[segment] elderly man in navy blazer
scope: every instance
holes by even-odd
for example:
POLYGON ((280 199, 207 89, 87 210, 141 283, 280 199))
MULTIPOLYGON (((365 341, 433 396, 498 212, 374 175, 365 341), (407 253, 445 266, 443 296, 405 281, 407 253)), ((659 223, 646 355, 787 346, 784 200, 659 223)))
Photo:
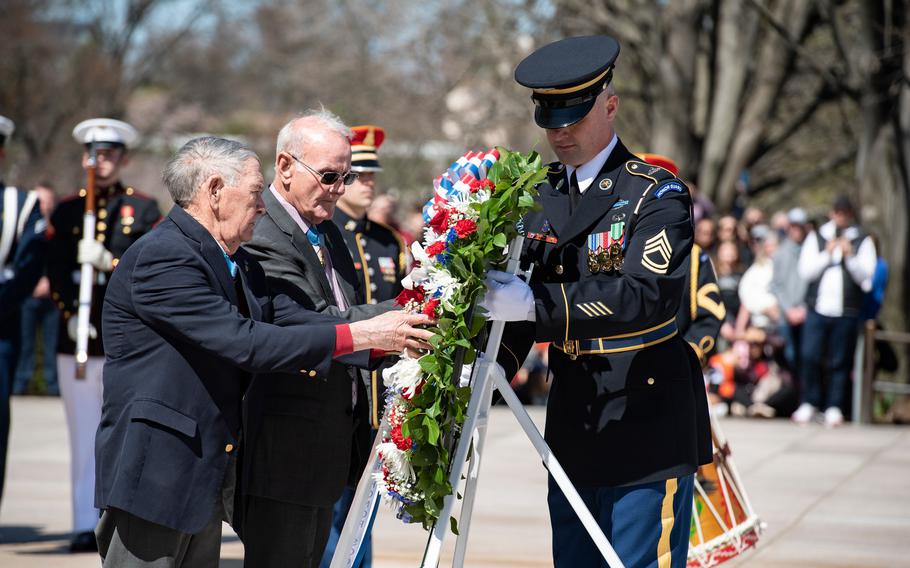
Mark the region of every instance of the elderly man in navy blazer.
POLYGON ((426 348, 431 333, 415 326, 430 323, 427 317, 394 312, 350 324, 295 306, 286 296, 269 294, 262 268, 240 246, 252 237, 254 224, 264 209, 262 198, 263 180, 257 155, 238 142, 206 136, 189 141, 167 164, 163 179, 176 204, 166 219, 125 253, 112 274, 103 306, 103 331, 106 354, 102 418, 96 440, 96 506, 104 510, 96 531, 104 566, 217 567, 219 558, 222 520, 231 521, 236 470, 236 455, 241 446, 241 399, 254 375, 268 371, 298 374, 300 381, 326 381, 333 358, 366 367, 371 349, 386 351, 426 348))

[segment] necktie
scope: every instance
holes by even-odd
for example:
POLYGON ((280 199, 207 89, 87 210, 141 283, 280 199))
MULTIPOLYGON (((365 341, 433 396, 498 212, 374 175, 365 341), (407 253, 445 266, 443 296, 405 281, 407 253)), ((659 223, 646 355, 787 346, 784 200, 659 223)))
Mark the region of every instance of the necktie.
POLYGON ((238 266, 230 257, 225 251, 223 254, 232 278, 236 278, 238 270, 238 266))
POLYGON ((576 209, 579 202, 581 198, 581 194, 579 189, 576 175, 577 171, 573 171, 570 177, 569 186, 570 209, 570 213, 573 213, 576 209))
POLYGON ((313 246, 321 264, 325 267, 325 262, 322 239, 322 234, 311 226, 307 231, 306 235, 311 245, 313 246))

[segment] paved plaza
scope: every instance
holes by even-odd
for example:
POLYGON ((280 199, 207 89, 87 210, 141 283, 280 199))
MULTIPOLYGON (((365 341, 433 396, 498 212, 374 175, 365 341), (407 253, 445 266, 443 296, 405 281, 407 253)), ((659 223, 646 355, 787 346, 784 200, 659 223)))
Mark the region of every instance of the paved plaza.
MULTIPOLYGON (((910 567, 910 429, 891 427, 847 427, 829 431, 820 426, 798 427, 786 421, 751 421, 730 419, 721 421, 753 506, 768 526, 758 548, 730 566, 819 567, 910 567)), ((65 551, 70 525, 70 506, 67 437, 61 400, 52 398, 14 397, 11 441, 6 487, 0 512, 0 567, 84 567, 101 565, 96 555, 69 555, 65 551)), ((549 524, 546 513, 546 476, 532 448, 507 410, 498 407, 492 415, 466 564, 471 567, 542 567, 550 565, 549 524)), ((420 528, 400 524, 388 508, 383 507, 374 529, 376 568, 411 568, 417 566, 427 537, 420 528)), ((229 528, 225 526, 222 567, 240 568, 243 547, 229 528)), ((544 409, 534 408, 531 415, 542 425, 544 409)), ((452 537, 447 543, 446 551, 455 544, 452 537)))

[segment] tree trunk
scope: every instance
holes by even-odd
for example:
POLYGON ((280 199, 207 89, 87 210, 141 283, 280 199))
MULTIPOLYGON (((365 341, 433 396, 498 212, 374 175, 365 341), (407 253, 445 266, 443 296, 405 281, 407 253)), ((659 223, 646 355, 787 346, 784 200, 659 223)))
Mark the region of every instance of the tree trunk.
MULTIPOLYGON (((728 148, 727 158, 716 184, 701 184, 714 188, 716 197, 715 202, 720 210, 729 210, 736 196, 736 182, 742 171, 752 163, 762 143, 767 137, 769 128, 774 120, 781 90, 791 71, 791 63, 795 55, 793 48, 778 32, 768 29, 762 41, 754 76, 754 82, 745 104, 740 123, 732 143, 728 148)), ((783 23, 790 38, 795 39, 803 37, 814 3, 798 0, 782 0, 773 11, 775 21, 783 23)))

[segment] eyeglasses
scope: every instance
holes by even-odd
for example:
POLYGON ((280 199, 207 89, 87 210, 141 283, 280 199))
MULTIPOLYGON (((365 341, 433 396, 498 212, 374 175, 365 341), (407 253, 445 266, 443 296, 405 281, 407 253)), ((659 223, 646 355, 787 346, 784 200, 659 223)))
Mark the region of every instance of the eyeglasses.
POLYGON ((313 174, 319 176, 319 180, 321 184, 329 186, 335 185, 340 178, 345 186, 349 186, 354 183, 358 176, 358 172, 350 172, 342 173, 334 171, 320 172, 311 167, 296 156, 292 154, 289 154, 293 159, 302 165, 313 174))

